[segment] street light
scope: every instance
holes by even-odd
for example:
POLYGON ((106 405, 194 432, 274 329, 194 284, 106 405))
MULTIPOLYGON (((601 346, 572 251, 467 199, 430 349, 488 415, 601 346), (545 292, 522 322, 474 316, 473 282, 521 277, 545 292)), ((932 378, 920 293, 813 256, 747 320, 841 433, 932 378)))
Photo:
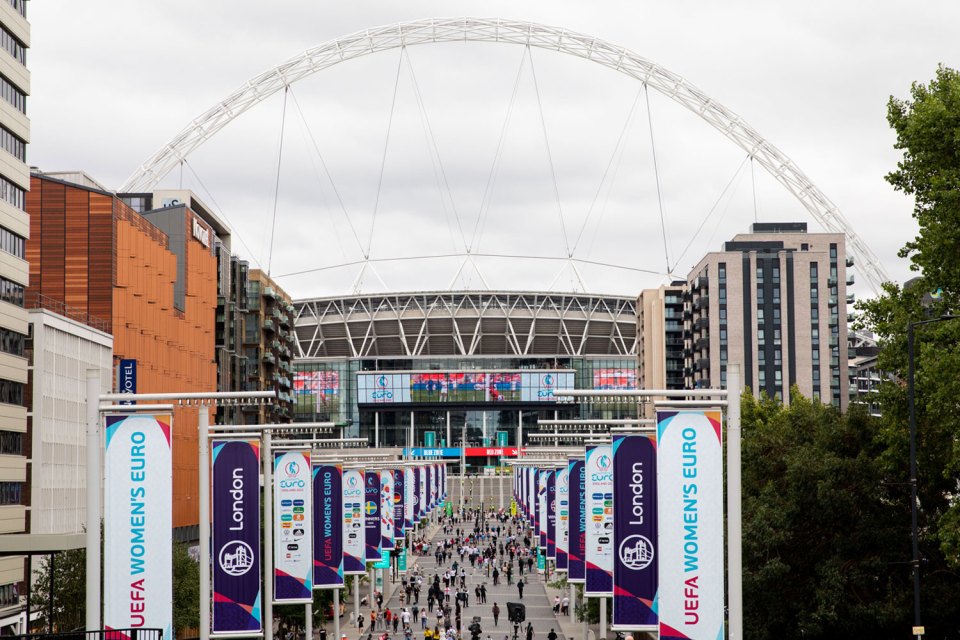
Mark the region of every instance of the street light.
POLYGON ((912 565, 913 567, 915 627, 921 627, 920 598, 920 559, 918 533, 918 492, 916 446, 915 372, 914 355, 914 327, 932 324, 954 319, 960 318, 958 315, 945 314, 937 318, 927 320, 907 323, 908 374, 907 381, 909 419, 909 437, 911 504, 912 565))

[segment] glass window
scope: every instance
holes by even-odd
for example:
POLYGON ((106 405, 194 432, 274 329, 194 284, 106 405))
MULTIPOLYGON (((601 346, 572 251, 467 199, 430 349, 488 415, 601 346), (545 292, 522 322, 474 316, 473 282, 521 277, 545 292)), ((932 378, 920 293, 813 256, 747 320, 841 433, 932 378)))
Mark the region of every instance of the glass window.
POLYGON ((23 65, 26 65, 26 48, 5 26, 0 31, 0 45, 5 50, 18 62, 23 65))
POLYGON ((26 95, 12 84, 4 77, 0 75, 0 96, 15 108, 22 113, 26 113, 26 95))

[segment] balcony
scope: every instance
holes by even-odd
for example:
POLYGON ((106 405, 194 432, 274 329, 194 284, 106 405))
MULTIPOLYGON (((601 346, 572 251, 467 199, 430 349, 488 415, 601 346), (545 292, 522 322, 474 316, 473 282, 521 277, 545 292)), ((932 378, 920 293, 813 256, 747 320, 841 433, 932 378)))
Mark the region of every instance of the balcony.
POLYGON ((705 295, 700 295, 697 299, 693 304, 694 309, 698 310, 708 308, 709 304, 709 296, 705 295))
POLYGON ((846 304, 854 304, 855 300, 855 294, 849 292, 846 296, 846 304))
POLYGON ((851 256, 847 256, 845 261, 846 267, 850 268, 854 266, 854 258, 851 256))
POLYGON ((708 349, 710 345, 710 340, 708 336, 704 337, 698 339, 695 344, 697 350, 708 349))
POLYGON ((700 329, 709 328, 709 318, 705 317, 701 317, 696 320, 693 324, 695 329, 700 329))
POLYGON ((272 365, 276 363, 276 359, 273 353, 268 352, 264 354, 263 360, 264 362, 272 365))
POLYGON ((847 286, 851 286, 855 284, 855 277, 853 273, 847 275, 846 284, 847 286))
POLYGON ((838 297, 832 296, 828 298, 828 306, 831 307, 836 307, 838 303, 837 298, 838 297))
POLYGON ((694 367, 695 371, 708 371, 710 368, 710 362, 709 358, 700 358, 696 360, 694 367))
POLYGON ((270 348, 274 349, 278 349, 282 346, 280 341, 276 339, 275 339, 269 344, 270 348))
POLYGON ((264 330, 273 332, 276 331, 276 326, 271 318, 266 318, 263 322, 263 328, 264 330))

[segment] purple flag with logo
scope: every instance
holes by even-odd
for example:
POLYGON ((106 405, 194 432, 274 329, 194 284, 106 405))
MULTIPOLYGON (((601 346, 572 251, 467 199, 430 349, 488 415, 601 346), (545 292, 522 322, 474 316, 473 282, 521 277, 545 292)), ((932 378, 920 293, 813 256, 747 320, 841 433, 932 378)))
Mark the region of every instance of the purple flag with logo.
POLYGON ((556 560, 556 470, 551 470, 547 472, 546 489, 546 534, 546 555, 547 559, 556 560))
POLYGON ((365 500, 364 504, 365 522, 365 561, 370 562, 381 561, 380 543, 381 539, 380 528, 380 471, 365 471, 365 500))
POLYGON ((585 482, 584 459, 571 459, 568 466, 569 472, 569 526, 570 530, 568 547, 567 580, 571 583, 585 583, 585 549, 586 521, 585 498, 585 482))
POLYGON ((343 471, 343 536, 342 540, 343 558, 343 570, 345 575, 362 575, 366 573, 365 554, 364 471, 355 469, 348 469, 343 471))
POLYGON ((343 532, 342 513, 342 468, 338 465, 325 464, 313 466, 314 514, 314 589, 325 589, 338 588, 344 586, 343 571, 343 555, 342 536, 343 532))
POLYGON ((404 539, 405 529, 405 478, 405 470, 401 468, 393 470, 394 480, 394 507, 395 539, 400 540, 404 539))
POLYGON ((613 578, 614 588, 612 629, 617 630, 643 630, 654 631, 658 629, 658 616, 654 606, 658 585, 657 530, 656 439, 653 434, 614 435, 612 446, 615 486, 613 502, 614 508, 614 565, 613 578))
POLYGON ((422 499, 421 492, 423 479, 422 476, 422 467, 418 466, 413 468, 413 477, 414 487, 412 496, 413 502, 413 523, 415 527, 421 521, 422 515, 422 499))
POLYGON ((262 628, 261 609, 260 520, 260 454, 258 441, 225 440, 212 442, 213 572, 213 590, 212 629, 214 633, 260 632, 262 628))

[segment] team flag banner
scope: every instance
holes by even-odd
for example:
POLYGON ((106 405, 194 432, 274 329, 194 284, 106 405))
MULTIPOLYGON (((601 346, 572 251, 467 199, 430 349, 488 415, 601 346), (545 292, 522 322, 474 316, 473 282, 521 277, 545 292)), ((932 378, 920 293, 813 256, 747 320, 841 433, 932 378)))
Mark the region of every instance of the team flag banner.
POLYGON ((337 464, 318 464, 313 467, 313 499, 314 505, 313 526, 313 589, 336 589, 344 586, 343 559, 343 523, 341 519, 343 512, 342 501, 343 497, 342 476, 342 467, 337 464))
POLYGON ((414 526, 414 471, 412 467, 405 467, 403 470, 404 482, 403 491, 404 495, 403 512, 405 530, 413 530, 414 526))
POLYGON ((274 452, 274 484, 273 488, 275 525, 274 534, 274 603, 306 603, 312 601, 313 576, 312 519, 313 512, 312 499, 313 492, 311 454, 309 450, 293 450, 282 452, 274 452))
POLYGON ((722 432, 721 413, 715 410, 694 411, 657 411, 658 451, 657 466, 660 587, 658 595, 660 638, 664 640, 685 638, 713 640, 724 637, 724 572, 722 432))
POLYGON ((585 561, 586 565, 585 595, 591 597, 605 597, 613 595, 612 573, 613 569, 613 470, 611 445, 587 445, 586 450, 585 465, 586 475, 585 500, 587 519, 585 561))
POLYGON ((168 414, 150 415, 105 415, 106 451, 104 461, 105 476, 104 519, 104 624, 106 629, 161 628, 165 637, 172 637, 172 547, 171 543, 172 479, 171 432, 172 416, 168 414))
POLYGON ((392 470, 380 470, 380 492, 379 496, 380 502, 380 546, 381 554, 385 551, 392 551, 395 547, 394 496, 394 476, 392 470))
POLYGON ((343 530, 342 546, 343 552, 343 574, 348 575, 366 575, 365 552, 364 480, 364 474, 362 470, 351 469, 343 471, 343 530))
POLYGON ((556 571, 565 573, 568 569, 569 539, 569 468, 564 466, 556 471, 556 557, 556 571))
POLYGON ((367 470, 365 474, 365 502, 364 506, 365 520, 365 562, 377 562, 381 560, 381 533, 380 510, 381 501, 380 494, 380 472, 367 470))
POLYGON ((546 515, 546 555, 547 559, 556 560, 556 470, 551 470, 547 472, 546 515))
POLYGON ((428 478, 426 466, 417 466, 419 478, 418 507, 420 521, 426 517, 428 509, 428 495, 427 484, 428 478))
POLYGON ((406 492, 405 491, 406 481, 405 470, 401 468, 393 470, 394 482, 394 493, 393 500, 394 508, 395 540, 403 540, 404 538, 406 524, 405 503, 406 492))
POLYGON ((586 520, 585 497, 585 463, 583 459, 570 459, 568 465, 570 498, 569 502, 570 508, 569 520, 570 526, 567 574, 567 581, 573 584, 581 584, 585 583, 586 520))
POLYGON ((614 545, 615 551, 613 578, 614 587, 612 629, 617 630, 657 631, 658 619, 655 602, 657 593, 658 575, 657 540, 656 439, 653 434, 614 435, 612 446, 615 483, 613 502, 614 512, 614 545))
POLYGON ((212 586, 213 595, 212 631, 217 634, 262 632, 261 597, 260 496, 260 441, 230 440, 213 440, 212 445, 212 557, 213 563, 212 586))

